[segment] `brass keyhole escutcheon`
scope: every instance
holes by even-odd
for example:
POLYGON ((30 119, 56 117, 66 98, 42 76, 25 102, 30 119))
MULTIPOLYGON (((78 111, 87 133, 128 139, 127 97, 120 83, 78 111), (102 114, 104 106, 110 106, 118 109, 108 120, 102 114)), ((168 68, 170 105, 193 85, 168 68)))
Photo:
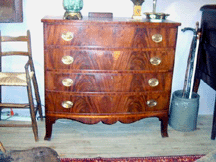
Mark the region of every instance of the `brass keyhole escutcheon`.
POLYGON ((69 87, 73 84, 73 80, 69 78, 65 79, 63 79, 62 82, 63 85, 67 87, 69 87))
POLYGON ((152 36, 152 40, 156 43, 158 43, 162 42, 163 38, 161 34, 155 34, 152 36))
POLYGON ((149 100, 148 99, 147 104, 149 107, 153 107, 157 106, 157 101, 153 100, 149 100))
POLYGON ((63 101, 62 103, 62 107, 66 109, 72 108, 73 104, 73 102, 69 101, 63 101))
POLYGON ((155 66, 159 66, 157 65, 161 64, 161 59, 157 57, 154 57, 150 59, 150 63, 155 66))
POLYGON ((74 60, 73 57, 69 56, 63 56, 62 59, 63 64, 68 65, 72 64, 74 60))
POLYGON ((65 32, 67 33, 63 33, 61 36, 64 41, 71 41, 74 37, 74 33, 70 32, 65 32))
POLYGON ((158 79, 154 78, 148 80, 148 83, 151 87, 155 87, 159 85, 159 83, 158 79))

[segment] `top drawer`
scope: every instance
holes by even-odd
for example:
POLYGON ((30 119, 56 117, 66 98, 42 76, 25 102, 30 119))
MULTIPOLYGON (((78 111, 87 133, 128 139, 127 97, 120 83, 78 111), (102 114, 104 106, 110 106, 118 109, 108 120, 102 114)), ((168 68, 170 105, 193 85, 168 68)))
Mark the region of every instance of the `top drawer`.
POLYGON ((120 48, 166 48, 175 47, 176 39, 177 28, 171 27, 160 26, 156 27, 129 25, 125 26, 120 24, 112 25, 107 24, 103 25, 94 25, 96 24, 89 25, 81 24, 83 25, 77 24, 72 25, 68 24, 45 24, 45 45, 58 45, 81 46, 103 47, 116 48, 114 47, 120 48))

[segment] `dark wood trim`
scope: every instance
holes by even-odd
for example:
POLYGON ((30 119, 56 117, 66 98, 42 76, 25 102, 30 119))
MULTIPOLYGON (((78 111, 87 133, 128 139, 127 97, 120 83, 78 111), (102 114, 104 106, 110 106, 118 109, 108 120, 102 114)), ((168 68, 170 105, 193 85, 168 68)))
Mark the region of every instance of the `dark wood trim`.
MULTIPOLYGON (((7 14, 4 18, 4 13, 6 13, 3 9, 6 5, 5 6, 3 1, 0 5, 0 11, 1 9, 2 13, 0 13, 0 23, 19 23, 23 22, 23 0, 11 0, 13 3, 8 7, 12 9, 12 13, 8 16, 7 14)), ((8 13, 8 8, 7 11, 8 13)))
POLYGON ((214 140, 215 140, 216 134, 216 97, 215 99, 215 103, 214 112, 213 119, 212 130, 211 139, 214 140))

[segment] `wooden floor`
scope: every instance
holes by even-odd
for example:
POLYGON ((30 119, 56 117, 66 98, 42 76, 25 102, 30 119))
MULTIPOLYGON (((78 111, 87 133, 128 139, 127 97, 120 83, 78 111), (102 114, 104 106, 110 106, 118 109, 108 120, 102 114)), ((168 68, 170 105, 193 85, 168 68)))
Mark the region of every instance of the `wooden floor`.
POLYGON ((212 122, 212 116, 199 116, 197 130, 190 132, 180 132, 169 127, 169 138, 162 138, 160 134, 160 121, 156 118, 144 119, 131 124, 125 124, 117 123, 113 125, 105 125, 101 123, 94 125, 87 125, 77 122, 69 120, 59 120, 54 124, 53 128, 52 141, 43 141, 45 133, 45 126, 44 122, 38 121, 40 141, 35 142, 31 128, 18 128, 0 127, 0 140, 3 144, 6 150, 22 150, 42 146, 50 147, 56 150, 61 157, 74 158, 106 157, 136 157, 157 156, 180 155, 185 155, 206 154, 216 149, 216 141, 210 139, 212 122))

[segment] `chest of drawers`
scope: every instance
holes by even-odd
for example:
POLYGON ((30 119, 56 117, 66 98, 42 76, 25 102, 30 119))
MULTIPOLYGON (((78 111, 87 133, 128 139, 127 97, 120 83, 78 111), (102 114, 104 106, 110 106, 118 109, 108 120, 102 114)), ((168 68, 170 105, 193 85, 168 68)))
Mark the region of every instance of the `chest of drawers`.
POLYGON ((42 19, 44 26, 44 48, 45 70, 45 101, 46 123, 46 131, 45 140, 50 140, 52 132, 52 126, 56 120, 62 118, 75 120, 87 124, 95 124, 99 122, 106 124, 113 124, 118 121, 124 123, 131 123, 144 118, 151 117, 158 117, 161 122, 161 131, 162 137, 168 137, 167 131, 169 107, 176 42, 179 23, 167 22, 160 23, 140 22, 135 22, 125 18, 108 20, 102 19, 91 19, 85 18, 81 20, 70 21, 55 17, 46 17, 42 19))

